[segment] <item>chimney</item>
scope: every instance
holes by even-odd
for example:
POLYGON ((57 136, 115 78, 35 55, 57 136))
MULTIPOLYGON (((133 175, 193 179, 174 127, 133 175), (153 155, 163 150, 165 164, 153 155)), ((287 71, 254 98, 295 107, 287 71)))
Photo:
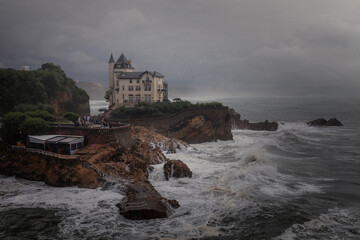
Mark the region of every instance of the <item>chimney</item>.
POLYGON ((132 66, 132 62, 130 58, 129 61, 128 61, 130 66, 132 66))

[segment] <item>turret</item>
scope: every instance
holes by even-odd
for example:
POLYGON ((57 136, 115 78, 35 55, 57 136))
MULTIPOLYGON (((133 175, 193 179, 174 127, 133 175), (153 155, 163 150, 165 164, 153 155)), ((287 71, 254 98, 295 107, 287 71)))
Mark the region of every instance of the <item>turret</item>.
POLYGON ((111 54, 108 64, 109 62, 109 88, 111 92, 109 102, 111 106, 113 102, 114 83, 114 67, 115 63, 112 53, 111 54))

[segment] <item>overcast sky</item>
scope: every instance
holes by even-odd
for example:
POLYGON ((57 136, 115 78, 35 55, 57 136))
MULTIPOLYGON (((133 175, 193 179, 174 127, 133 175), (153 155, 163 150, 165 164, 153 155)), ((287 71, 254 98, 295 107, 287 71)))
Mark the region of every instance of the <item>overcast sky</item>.
POLYGON ((62 67, 70 77, 75 80, 96 82, 108 85, 108 60, 112 51, 116 60, 122 52, 133 61, 135 71, 154 70, 161 72, 171 87, 196 88, 210 95, 216 90, 218 96, 273 95, 277 96, 312 95, 357 95, 360 91, 360 0, 185 0, 113 0, 92 1, 88 0, 0 0, 0 67, 18 68, 22 65, 38 67, 45 62, 52 62, 62 67))

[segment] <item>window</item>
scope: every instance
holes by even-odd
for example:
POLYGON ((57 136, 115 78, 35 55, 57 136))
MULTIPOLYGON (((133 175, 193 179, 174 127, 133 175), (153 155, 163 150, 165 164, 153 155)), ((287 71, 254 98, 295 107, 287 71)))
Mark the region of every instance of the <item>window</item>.
POLYGON ((139 83, 140 80, 138 78, 136 82, 139 83))
POLYGON ((139 102, 140 102, 140 95, 136 95, 136 101, 139 102))
POLYGON ((141 90, 140 86, 136 86, 136 91, 140 91, 141 90))
POLYGON ((83 144, 82 142, 78 143, 77 142, 77 147, 78 149, 82 148, 83 144))
POLYGON ((119 82, 117 80, 117 87, 119 87, 119 82))
POLYGON ((122 90, 124 91, 125 90, 125 86, 122 86, 122 90))
POLYGON ((117 104, 119 101, 119 99, 117 99, 117 104))
POLYGON ((132 83, 132 79, 129 80, 130 84, 132 83))
POLYGON ((72 151, 76 150, 76 144, 71 144, 71 149, 72 151))
POLYGON ((129 86, 128 89, 129 91, 133 91, 133 86, 129 86))
POLYGON ((122 94, 122 99, 124 99, 124 94, 122 94))
POLYGON ((129 102, 133 102, 133 95, 129 95, 129 102))

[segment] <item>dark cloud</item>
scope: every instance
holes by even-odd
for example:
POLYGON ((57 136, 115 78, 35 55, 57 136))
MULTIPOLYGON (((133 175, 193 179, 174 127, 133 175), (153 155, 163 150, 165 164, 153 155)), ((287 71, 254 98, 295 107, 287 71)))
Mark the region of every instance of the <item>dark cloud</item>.
POLYGON ((117 57, 123 52, 132 59, 137 70, 157 70, 164 74, 170 85, 183 89, 196 88, 196 94, 205 94, 218 96, 231 95, 311 95, 324 94, 355 95, 360 89, 360 2, 356 0, 337 1, 333 0, 305 0, 301 1, 275 0, 240 1, 236 0, 187 0, 181 1, 163 0, 138 1, 134 0, 114 1, 89 1, 21 0, 13 1, 0 0, 0 24, 1 28, 0 49, 0 67, 17 67, 24 65, 39 67, 41 63, 48 61, 61 65, 72 78, 83 81, 99 82, 106 85, 108 77, 107 61, 111 52, 117 57))

